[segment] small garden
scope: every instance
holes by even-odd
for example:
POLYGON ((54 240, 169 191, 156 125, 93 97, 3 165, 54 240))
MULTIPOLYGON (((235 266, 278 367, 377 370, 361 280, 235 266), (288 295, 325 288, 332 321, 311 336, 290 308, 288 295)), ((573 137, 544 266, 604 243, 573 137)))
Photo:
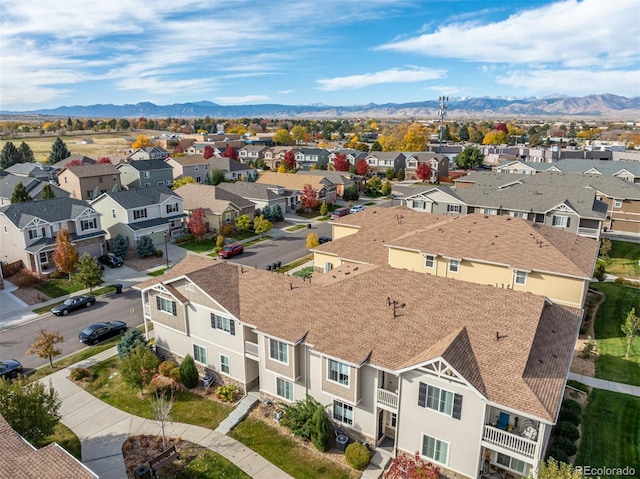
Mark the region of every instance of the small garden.
POLYGON ((603 238, 601 245, 600 256, 598 259, 598 264, 603 265, 606 273, 616 276, 637 279, 640 277, 640 243, 611 240, 603 238))

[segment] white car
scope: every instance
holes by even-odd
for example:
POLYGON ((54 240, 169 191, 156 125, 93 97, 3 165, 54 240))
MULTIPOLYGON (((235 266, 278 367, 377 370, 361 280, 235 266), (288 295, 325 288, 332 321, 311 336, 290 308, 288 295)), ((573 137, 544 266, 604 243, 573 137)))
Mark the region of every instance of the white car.
POLYGON ((364 210, 365 209, 363 205, 353 205, 355 206, 351 207, 350 212, 351 214, 360 212, 364 210))

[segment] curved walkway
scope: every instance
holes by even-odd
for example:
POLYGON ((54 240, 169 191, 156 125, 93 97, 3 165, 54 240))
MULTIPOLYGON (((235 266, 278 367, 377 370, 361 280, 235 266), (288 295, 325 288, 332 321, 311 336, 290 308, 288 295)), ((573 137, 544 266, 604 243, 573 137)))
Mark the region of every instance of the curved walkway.
MULTIPOLYGON (((132 415, 106 404, 67 379, 72 369, 76 367, 90 367, 115 355, 116 351, 114 347, 44 378, 40 381, 46 384, 50 382, 61 398, 62 404, 60 408, 61 422, 72 430, 80 438, 83 463, 103 479, 126 479, 127 475, 122 452, 122 445, 128 436, 144 434, 161 435, 160 425, 155 421, 132 415)), ((168 436, 177 436, 212 450, 228 459, 250 476, 257 479, 278 479, 291 477, 261 456, 230 437, 200 426, 171 422, 166 425, 165 431, 168 436)))
POLYGON ((568 376, 569 379, 575 380, 593 388, 606 390, 640 397, 640 386, 630 385, 582 375, 570 372, 568 376))

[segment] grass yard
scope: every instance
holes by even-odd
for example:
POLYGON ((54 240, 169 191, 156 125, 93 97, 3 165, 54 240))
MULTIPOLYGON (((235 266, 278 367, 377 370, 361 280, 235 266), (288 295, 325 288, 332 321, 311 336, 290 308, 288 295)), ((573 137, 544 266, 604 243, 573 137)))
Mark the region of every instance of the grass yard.
POLYGON ((637 289, 613 283, 592 283, 590 287, 604 293, 605 297, 598 310, 594 326, 599 356, 596 361, 596 377, 603 379, 635 385, 640 385, 640 336, 636 336, 633 340, 629 358, 624 357, 626 349, 626 339, 622 331, 621 326, 632 307, 636 307, 636 314, 640 314, 640 293, 637 289))
MULTIPOLYGON (((116 291, 114 286, 105 286, 107 287, 98 288, 93 290, 93 294, 97 297, 101 295, 106 294, 112 291, 116 291)), ((62 303, 64 301, 60 301, 60 302, 53 304, 40 308, 34 309, 33 312, 37 314, 42 314, 47 313, 55 306, 62 303)))
POLYGON ((301 265, 313 260, 313 255, 308 255, 304 257, 287 264, 282 266, 279 270, 280 273, 285 273, 301 265))
POLYGON ((303 277, 307 277, 307 278, 311 276, 314 270, 314 266, 307 266, 293 273, 293 276, 303 277))
POLYGON ((154 271, 147 273, 148 276, 157 277, 162 275, 166 272, 168 268, 164 267, 154 271))
POLYGON ((286 231, 293 232, 307 227, 306 224, 298 224, 296 225, 285 229, 288 230, 286 231))
MULTIPOLYGON (((148 395, 141 399, 139 391, 130 387, 124 383, 118 373, 120 362, 119 357, 114 357, 93 367, 94 378, 85 389, 101 400, 128 413, 152 420, 154 415, 148 395)), ((171 421, 197 425, 214 430, 220 423, 232 411, 232 406, 204 398, 188 391, 188 390, 175 392, 175 403, 171 417, 171 421)))
POLYGON ((276 429, 255 418, 248 417, 232 430, 229 435, 264 457, 269 461, 296 479, 314 479, 322 477, 336 479, 354 479, 360 476, 360 471, 342 468, 331 460, 319 457, 304 447, 296 443, 293 439, 282 434, 276 429))
POLYGON ((52 298, 63 296, 69 294, 85 289, 86 286, 71 280, 60 278, 55 279, 51 279, 43 283, 36 284, 35 288, 52 298))
POLYGON ((216 246, 216 237, 208 240, 204 239, 199 242, 197 242, 194 240, 179 244, 178 246, 191 251, 198 253, 202 253, 213 250, 216 246))
POLYGON ((73 431, 61 423, 58 423, 55 428, 54 434, 46 438, 43 443, 38 447, 43 447, 51 443, 55 442, 77 459, 80 461, 82 460, 81 453, 81 444, 79 439, 73 432, 73 431))
POLYGON ((619 467, 630 466, 636 468, 636 474, 640 463, 640 398, 628 395, 602 390, 594 389, 590 395, 582 419, 582 434, 575 464, 586 465, 593 467, 619 467))
POLYGON ((612 240, 612 249, 609 253, 610 263, 604 266, 607 273, 618 276, 622 276, 634 278, 640 276, 640 243, 636 243, 612 240))
POLYGON ((229 479, 250 479, 251 477, 234 464, 222 456, 210 450, 204 449, 198 455, 185 466, 182 469, 175 466, 168 466, 161 473, 160 478, 169 477, 173 479, 218 479, 222 478, 229 479))

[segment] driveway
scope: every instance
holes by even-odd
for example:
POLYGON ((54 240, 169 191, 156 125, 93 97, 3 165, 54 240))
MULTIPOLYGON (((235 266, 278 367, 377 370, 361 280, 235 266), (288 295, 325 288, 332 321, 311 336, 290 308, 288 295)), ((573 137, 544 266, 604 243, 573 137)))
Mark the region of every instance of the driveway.
POLYGON ((5 289, 0 290, 0 325, 3 328, 12 326, 36 317, 38 316, 33 313, 27 304, 11 293, 17 289, 18 287, 6 280, 4 280, 5 289))

